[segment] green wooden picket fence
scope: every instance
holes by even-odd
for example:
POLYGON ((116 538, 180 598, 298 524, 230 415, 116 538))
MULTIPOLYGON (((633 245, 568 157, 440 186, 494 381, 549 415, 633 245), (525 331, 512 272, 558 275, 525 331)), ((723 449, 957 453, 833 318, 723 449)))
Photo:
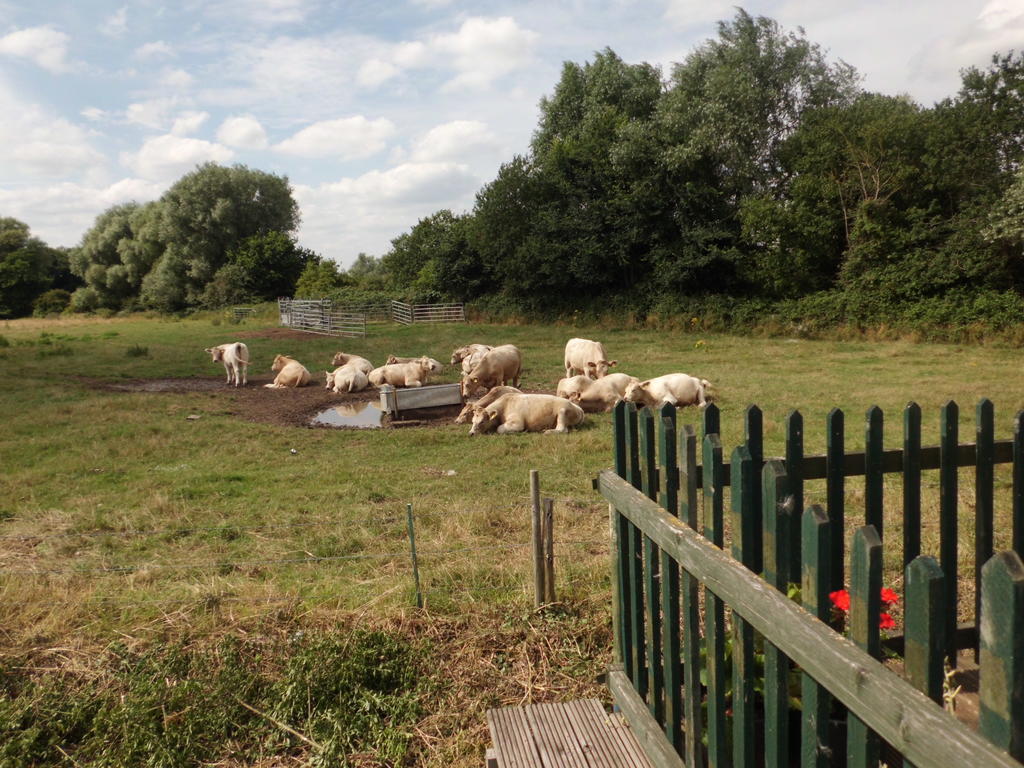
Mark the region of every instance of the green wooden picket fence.
POLYGON ((834 409, 827 418, 827 452, 821 456, 804 455, 802 417, 794 411, 786 420, 785 458, 763 456, 762 412, 754 405, 745 411, 745 439, 725 463, 718 408, 711 404, 702 415, 702 442, 689 424, 678 430, 674 408, 637 410, 632 403, 619 403, 614 410, 614 470, 603 471, 595 483, 612 508, 614 624, 617 662, 608 673, 609 687, 655 766, 875 766, 881 760, 921 768, 955 766, 1018 766, 1024 758, 1024 568, 1019 557, 1024 540, 1024 411, 1015 417, 1013 440, 995 441, 992 403, 984 399, 978 406, 975 443, 958 443, 958 407, 952 402, 942 408, 940 446, 921 446, 921 409, 912 403, 905 409, 903 449, 883 450, 882 410, 868 410, 864 452, 846 452, 843 413, 834 409), (958 467, 975 466, 975 585, 974 621, 957 626, 958 467), (904 566, 904 635, 886 642, 903 656, 905 678, 883 665, 879 625, 883 545, 901 547, 904 566), (956 664, 956 650, 975 648, 980 668, 980 726, 976 733, 942 708, 944 664, 956 664), (994 466, 1012 462, 1012 551, 993 553, 994 466), (939 470, 940 558, 921 555, 922 470, 939 470), (883 537, 883 476, 889 472, 902 474, 902 536, 883 537), (864 524, 855 531, 848 553, 845 547, 845 477, 864 476, 864 524), (848 583, 851 603, 844 635, 834 627, 829 594, 848 583), (804 506, 805 480, 825 480, 824 506, 804 506), (786 595, 793 584, 800 586, 800 604, 786 595))

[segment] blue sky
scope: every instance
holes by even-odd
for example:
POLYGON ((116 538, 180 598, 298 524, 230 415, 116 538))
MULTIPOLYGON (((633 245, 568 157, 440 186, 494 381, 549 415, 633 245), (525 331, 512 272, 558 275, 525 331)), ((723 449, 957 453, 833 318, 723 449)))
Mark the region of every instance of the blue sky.
MULTIPOLYGON (((239 163, 289 176, 303 215, 299 242, 347 266, 360 251, 381 256, 392 239, 440 208, 468 210, 479 187, 493 178, 500 164, 527 147, 541 97, 552 91, 564 60, 582 62, 607 45, 629 62, 648 61, 668 69, 715 32, 715 21, 733 16, 735 2, 685 0, 577 2, 460 2, 456 0, 335 1, 327 0, 136 0, 132 2, 0 1, 0 215, 20 218, 51 245, 76 245, 97 214, 118 202, 156 199, 172 182, 202 162, 239 163)), ((760 0, 743 4, 753 14, 770 16, 788 28, 803 27, 809 38, 862 72, 866 89, 907 94, 926 105, 956 92, 961 67, 986 64, 993 52, 1024 47, 1024 0, 760 0)))

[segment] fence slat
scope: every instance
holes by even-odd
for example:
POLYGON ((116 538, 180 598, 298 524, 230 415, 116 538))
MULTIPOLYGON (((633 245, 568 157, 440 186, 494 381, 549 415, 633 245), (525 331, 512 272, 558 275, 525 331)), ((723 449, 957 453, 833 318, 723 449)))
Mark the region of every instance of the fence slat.
MULTIPOLYGON (((662 639, 660 605, 660 552, 652 540, 645 535, 643 539, 643 549, 645 580, 645 628, 648 653, 648 702, 651 713, 659 724, 664 724, 664 683, 662 653, 662 639)), ((658 496, 656 442, 654 415, 653 408, 643 408, 638 415, 640 445, 643 468, 643 489, 646 496, 656 501, 658 496)))
MULTIPOLYGON (((763 503, 765 580, 783 594, 787 591, 787 565, 790 561, 789 546, 794 515, 787 485, 787 475, 783 464, 775 459, 764 464, 762 476, 762 499, 763 503)), ((788 680, 790 665, 788 658, 773 644, 766 639, 764 648, 765 764, 765 768, 789 768, 789 699, 788 680)))
POLYGON ((942 704, 943 680, 943 666, 946 644, 945 636, 946 590, 943 573, 937 561, 933 557, 919 556, 906 567, 905 584, 905 633, 904 662, 908 680, 918 689, 938 703, 942 704))
POLYGON ((873 525, 881 539, 883 532, 883 411, 877 406, 872 406, 866 414, 865 482, 865 525, 873 525))
MULTIPOLYGON (((726 702, 725 629, 724 604, 709 590, 705 590, 705 630, 707 677, 707 708, 708 726, 707 749, 708 765, 712 768, 728 765, 725 717, 726 702)), ((703 442, 704 489, 704 536, 717 547, 722 548, 724 537, 724 497, 722 485, 722 448, 718 433, 707 433, 703 442)))
POLYGON ((903 475, 903 563, 905 568, 920 554, 921 538, 921 465, 920 460, 921 438, 921 410, 918 404, 911 402, 904 408, 903 475))
POLYGON ((939 475, 940 489, 939 493, 940 511, 940 565, 945 577, 947 614, 946 621, 947 658, 951 666, 956 667, 955 633, 957 621, 958 570, 957 557, 958 549, 957 534, 958 530, 957 511, 958 477, 955 455, 958 437, 958 405, 953 401, 949 401, 940 410, 940 466, 939 475))
MULTIPOLYGON (((664 693, 664 726, 666 737, 679 754, 683 754, 683 718, 682 703, 680 615, 680 577, 678 565, 667 552, 661 550, 660 559, 661 586, 662 638, 664 693)), ((676 409, 667 403, 660 411, 659 430, 659 452, 661 460, 661 473, 666 480, 661 485, 660 503, 664 509, 674 516, 679 516, 678 495, 678 470, 676 446, 676 409)))
MULTIPOLYGON (((637 526, 629 526, 629 576, 630 608, 629 627, 633 657, 632 668, 634 675, 631 679, 640 697, 646 701, 648 688, 646 643, 645 632, 645 610, 643 596, 644 589, 643 574, 643 544, 645 537, 637 526)), ((626 480, 634 487, 640 490, 642 483, 639 454, 638 415, 636 405, 627 402, 625 414, 626 452, 627 460, 626 471, 626 480)))
MULTIPOLYGON (((882 554, 881 539, 873 526, 867 525, 857 530, 854 534, 850 568, 851 572, 850 605, 850 636, 854 643, 876 659, 880 656, 880 644, 879 625, 882 554)), ((847 768, 876 768, 879 756, 879 739, 861 719, 850 712, 847 723, 847 768)))
MULTIPOLYGON (((831 573, 834 531, 833 526, 822 507, 815 505, 804 512, 802 520, 802 542, 803 560, 801 589, 802 605, 812 615, 824 622, 829 622, 831 610, 829 595, 833 581, 831 573)), ((802 720, 801 745, 801 768, 827 768, 836 762, 829 740, 829 718, 832 699, 826 688, 820 685, 808 674, 801 673, 802 720)))
POLYGON ((983 615, 985 619, 981 626, 980 733, 1019 761, 1024 761, 1024 653, 1021 648, 1021 639, 1024 635, 1024 566, 1016 552, 999 552, 985 565, 983 571, 983 615))
POLYGON ((831 591, 841 589, 845 582, 845 442, 845 417, 841 410, 834 408, 827 414, 826 425, 827 437, 826 460, 826 508, 834 527, 830 572, 831 580, 831 591))
POLYGON ((759 573, 763 572, 763 529, 761 517, 762 513, 760 472, 764 462, 763 443, 763 415, 761 409, 755 405, 750 405, 744 411, 744 442, 750 453, 755 473, 751 506, 751 516, 754 521, 752 527, 754 531, 749 566, 754 572, 759 573))
MULTIPOLYGON (((683 667, 685 742, 685 765, 690 766, 702 766, 702 736, 703 732, 702 695, 700 676, 701 661, 700 654, 701 647, 699 589, 699 581, 691 574, 683 569, 681 576, 683 627, 683 667)), ((681 489, 684 493, 685 507, 682 511, 683 522, 694 531, 698 530, 697 473, 697 437, 692 425, 683 425, 679 442, 680 458, 682 466, 681 489)))
POLYGON ((1015 415, 1012 441, 1013 449, 1012 514, 1013 518, 1012 531, 1012 548, 1020 557, 1024 558, 1024 409, 1015 415))
MULTIPOLYGON (((975 565, 974 571, 975 595, 975 625, 981 625, 981 574, 983 566, 992 556, 994 551, 994 405, 990 400, 983 398, 976 407, 976 432, 977 462, 975 476, 975 565)), ((980 645, 975 647, 975 662, 980 659, 980 645)))
MULTIPOLYGON (((630 627, 630 618, 633 614, 631 605, 630 572, 629 564, 631 556, 630 543, 630 529, 634 527, 619 511, 611 507, 616 544, 613 560, 613 583, 615 587, 613 598, 613 618, 615 622, 615 636, 618 644, 617 656, 630 680, 635 679, 635 672, 633 667, 634 657, 630 627)), ((625 401, 620 401, 613 410, 614 467, 616 474, 626 480, 627 471, 627 405, 625 401)))
MULTIPOLYGON (((792 499, 792 507, 797 516, 802 515, 804 500, 803 465, 804 451, 804 427, 803 418, 799 411, 794 410, 787 415, 786 421, 785 460, 787 475, 787 487, 792 499)), ((798 585, 801 581, 801 532, 799 523, 792 526, 789 548, 790 561, 788 565, 787 578, 788 582, 798 585)))
MULTIPOLYGON (((755 641, 753 628, 743 618, 733 612, 733 695, 732 699, 733 719, 733 741, 732 760, 734 768, 752 768, 756 763, 757 747, 755 733, 755 641)), ((732 556, 753 571, 755 558, 754 526, 758 523, 754 511, 758 496, 753 492, 759 485, 755 462, 747 445, 737 446, 732 455, 733 477, 731 500, 732 556)))

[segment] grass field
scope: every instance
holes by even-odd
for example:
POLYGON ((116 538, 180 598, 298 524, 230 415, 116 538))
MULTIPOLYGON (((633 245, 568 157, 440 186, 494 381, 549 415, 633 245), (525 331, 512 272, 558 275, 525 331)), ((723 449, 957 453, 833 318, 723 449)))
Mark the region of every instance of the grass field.
MULTIPOLYGON (((404 638, 416 649, 419 706, 394 751, 336 740, 335 755, 375 749, 383 765, 402 753, 409 764, 476 765, 482 759, 484 706, 599 692, 592 679, 606 666, 610 651, 607 508, 591 489, 590 478, 611 463, 610 414, 597 414, 571 434, 468 437, 468 427, 455 425, 370 431, 309 429, 254 422, 244 417, 228 388, 196 392, 114 392, 117 382, 176 377, 223 378, 202 348, 241 338, 251 349, 250 377, 267 379, 274 354, 287 353, 319 372, 339 348, 380 363, 387 354, 427 354, 447 363, 452 349, 467 342, 514 343, 524 351, 524 388, 552 391, 562 372, 562 349, 569 336, 600 338, 622 371, 642 378, 680 370, 709 379, 715 387, 727 454, 742 438, 742 408, 756 402, 764 411, 766 455, 781 455, 785 414, 797 408, 805 418, 806 453, 823 452, 825 415, 834 406, 845 410, 848 451, 863 447, 863 413, 874 403, 886 412, 887 448, 901 445, 901 408, 912 399, 924 408, 925 444, 937 442, 938 406, 953 398, 961 405, 961 440, 973 439, 973 405, 984 395, 996 403, 997 439, 1010 437, 1012 415, 1024 405, 1019 350, 1008 347, 762 338, 563 326, 377 326, 366 339, 342 340, 313 336, 288 341, 260 336, 276 322, 268 315, 236 326, 213 314, 184 320, 156 318, 23 320, 0 326, 0 400, 4 421, 0 453, 0 619, 6 702, 27 684, 58 676, 116 682, 108 663, 114 645, 142 654, 183 641, 220 655, 226 637, 239 637, 254 659, 253 638, 288 638, 301 631, 327 637, 364 628, 404 638), (556 499, 556 554, 561 606, 544 614, 533 613, 529 553, 528 470, 540 469, 543 493, 556 499), (405 504, 413 503, 426 611, 414 611, 405 504)), ((226 765, 313 763, 327 748, 285 735, 270 717, 253 716, 279 737, 254 746, 204 747, 203 760, 226 765)), ((855 525, 860 488, 850 483, 847 515, 855 525)), ((961 475, 961 497, 968 511, 973 491, 967 471, 961 475)), ((926 510, 926 549, 934 536, 934 499, 926 510)), ((184 747, 156 765, 190 764, 184 747)), ((823 490, 810 484, 805 500, 823 502, 823 490)), ((78 764, 106 764, 82 750, 78 764)), ((687 408, 681 422, 697 424, 699 412, 687 408)), ((997 480, 1005 490, 1009 475, 1001 468, 997 480)), ((273 664, 289 657, 286 643, 273 664)), ((453 366, 441 380, 458 380, 453 366)))

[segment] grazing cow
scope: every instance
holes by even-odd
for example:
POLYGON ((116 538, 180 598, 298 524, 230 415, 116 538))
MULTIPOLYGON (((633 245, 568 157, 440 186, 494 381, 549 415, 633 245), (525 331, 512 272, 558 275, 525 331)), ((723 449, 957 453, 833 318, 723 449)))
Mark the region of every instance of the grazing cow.
POLYGON ((426 383, 432 370, 432 364, 429 358, 416 358, 413 362, 387 364, 373 370, 368 377, 369 383, 376 387, 388 384, 394 387, 421 387, 426 383))
POLYGON ((593 382, 582 390, 572 392, 567 398, 579 405, 586 412, 602 412, 610 410, 623 398, 629 386, 640 381, 637 378, 623 373, 611 373, 593 382))
POLYGON ((368 376, 358 367, 346 364, 337 368, 333 371, 325 371, 326 383, 324 387, 337 393, 361 391, 369 386, 368 376))
POLYGON ((335 367, 344 366, 351 366, 356 368, 368 375, 374 368, 373 364, 365 358, 358 356, 344 353, 340 351, 333 356, 332 363, 335 367))
POLYGON ((617 365, 617 361, 608 361, 603 345, 599 342, 578 338, 573 338, 568 341, 565 348, 564 363, 567 378, 573 376, 576 371, 593 379, 598 379, 606 375, 610 367, 617 365))
POLYGON ((247 369, 249 362, 249 354, 247 346, 241 342, 235 342, 220 345, 204 350, 212 356, 212 362, 222 362, 226 372, 228 385, 243 386, 247 384, 247 369))
POLYGON ((389 355, 385 364, 408 363, 412 363, 424 360, 429 363, 431 372, 438 373, 443 370, 443 365, 437 360, 425 356, 417 357, 400 357, 393 355, 389 355))
POLYGON ((461 362, 461 365, 463 374, 469 374, 486 352, 490 351, 492 347, 487 345, 479 344, 469 344, 458 348, 453 351, 450 362, 453 364, 461 362))
POLYGON ((589 377, 582 375, 576 375, 559 380, 556 389, 556 396, 568 399, 575 393, 579 394, 586 390, 595 381, 589 377))
POLYGON ((456 425, 466 423, 471 420, 473 413, 474 407, 484 407, 505 394, 521 394, 520 390, 514 387, 508 386, 499 386, 491 389, 484 395, 476 401, 466 404, 455 420, 456 425))
POLYGON ((486 352, 475 367, 462 378, 463 396, 469 396, 480 388, 488 389, 511 382, 513 387, 518 387, 522 366, 522 355, 519 349, 513 345, 508 344, 496 347, 486 352))
POLYGON ((563 398, 544 394, 505 394, 487 406, 475 408, 470 435, 481 434, 495 429, 500 434, 528 431, 550 433, 566 433, 570 426, 578 426, 584 419, 584 412, 579 406, 563 398))
POLYGON ((311 379, 310 373, 301 363, 287 356, 276 355, 271 369, 278 374, 272 383, 264 386, 268 388, 293 388, 307 385, 311 379))
POLYGON ((711 386, 709 382, 683 373, 673 373, 628 385, 623 399, 651 407, 659 406, 663 403, 669 403, 679 408, 695 404, 703 409, 712 398, 709 392, 711 386))

